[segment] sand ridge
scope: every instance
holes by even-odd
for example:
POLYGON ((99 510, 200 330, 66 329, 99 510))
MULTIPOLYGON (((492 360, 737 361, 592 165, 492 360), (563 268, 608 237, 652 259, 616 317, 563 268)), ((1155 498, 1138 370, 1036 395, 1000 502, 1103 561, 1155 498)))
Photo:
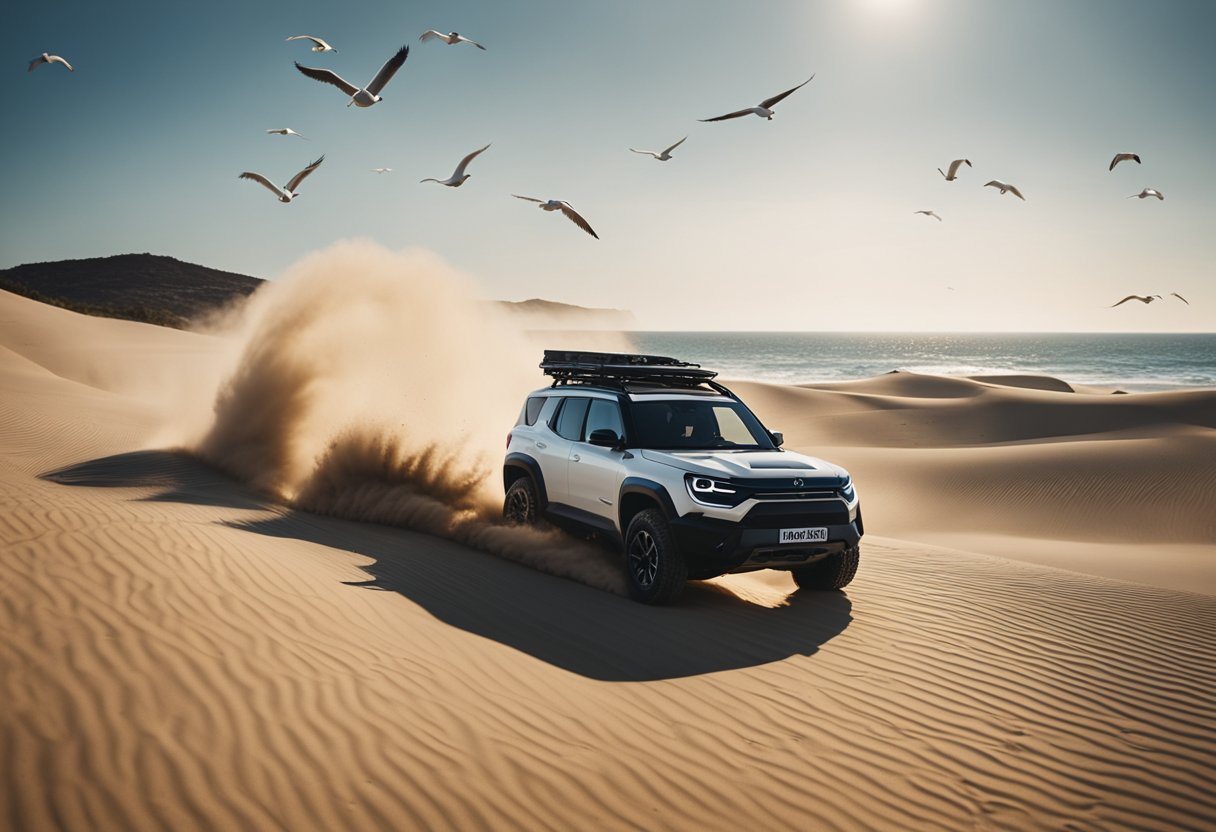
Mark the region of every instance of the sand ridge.
MULTIPOLYGON (((1004 541, 1019 515, 1039 507, 1013 498, 1022 479, 1055 465, 1061 481, 1091 456, 1094 475, 1158 455, 1190 477, 1211 459, 1205 394, 1109 397, 1111 430, 1084 430, 1105 413, 1054 415, 1054 400, 1092 397, 950 379, 922 384, 967 396, 901 396, 887 381, 842 392, 739 384, 740 391, 793 445, 856 465, 870 529, 859 577, 845 594, 801 594, 782 574, 758 573, 693 586, 681 607, 658 610, 435 536, 293 510, 155 441, 164 409, 87 366, 126 359, 95 354, 93 320, 55 309, 31 329, 0 328, 0 658, 1 826, 24 829, 300 828, 679 829, 785 828, 1204 829, 1216 811, 1216 597, 975 553, 961 536, 944 548, 904 538, 898 497, 921 506, 920 472, 990 471, 991 483, 962 479, 948 491, 953 501, 978 492, 961 517, 999 493, 981 527, 1004 541), (946 441, 966 419, 948 409, 977 405, 975 420, 990 420, 996 395, 1048 425, 991 424, 992 442, 946 441), (910 441, 877 417, 913 422, 910 441), (849 413, 878 414, 865 426, 848 420, 849 413)), ((109 343, 167 362, 187 333, 123 324, 109 343)), ((1212 553, 1206 525, 1196 519, 1168 543, 1212 553)), ((1070 500, 1102 519, 1101 502, 1124 486, 1097 493, 1088 479, 1070 500)), ((1195 513, 1212 497, 1153 481, 1195 513)), ((0 321, 27 314, 27 301, 0 293, 0 321)), ((1072 545, 1099 546, 1100 520, 1086 520, 1072 545)))

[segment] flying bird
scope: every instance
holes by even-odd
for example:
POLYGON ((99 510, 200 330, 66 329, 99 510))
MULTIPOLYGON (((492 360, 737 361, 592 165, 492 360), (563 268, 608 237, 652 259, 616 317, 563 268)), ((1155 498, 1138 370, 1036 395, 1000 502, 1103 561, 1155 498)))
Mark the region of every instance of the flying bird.
POLYGON ((1190 305, 1186 298, 1175 292, 1170 292, 1171 296, 1175 297, 1183 302, 1187 305, 1190 305))
POLYGON ((331 52, 339 52, 323 39, 308 35, 298 35, 286 38, 286 41, 303 40, 311 41, 314 45, 311 47, 311 51, 320 53, 331 52))
POLYGON ((919 214, 924 215, 937 219, 940 223, 941 217, 931 210, 919 210, 914 212, 914 214, 919 214))
POLYGON ((1146 296, 1130 295, 1107 308, 1113 308, 1132 300, 1140 301, 1144 304, 1149 304, 1156 299, 1160 299, 1161 295, 1150 295, 1146 296))
POLYGON ((409 46, 403 46, 395 55, 388 59, 368 85, 361 89, 348 82, 330 70, 305 67, 296 62, 295 66, 304 75, 318 81, 334 85, 351 97, 348 106, 354 105, 363 108, 372 106, 382 100, 379 94, 408 58, 409 46))
POLYGON ((392 172, 393 169, 390 167, 378 167, 370 170, 377 173, 382 174, 392 172))
POLYGON ((1002 195, 1009 191, 1025 202, 1025 198, 1022 194, 1014 185, 998 180, 991 180, 985 184, 985 187, 990 186, 998 188, 1002 195))
POLYGON ((491 146, 488 144, 482 148, 474 151, 465 156, 460 162, 451 177, 445 180, 439 180, 435 178, 427 178, 419 181, 421 182, 433 182, 450 187, 460 187, 471 176, 465 172, 472 160, 491 146))
POLYGON ((958 159, 951 162, 948 168, 948 172, 938 168, 938 172, 942 174, 946 181, 954 181, 957 177, 957 173, 961 165, 965 163, 968 167, 972 167, 972 163, 966 159, 958 159))
POLYGON ((40 66, 44 64, 57 63, 63 64, 68 70, 74 72, 73 68, 69 62, 60 56, 56 55, 51 55, 45 52, 42 55, 30 61, 27 72, 32 72, 40 66))
POLYGON ((687 136, 660 152, 636 149, 631 147, 629 150, 635 153, 651 156, 658 161, 669 161, 672 157, 671 152, 687 140, 687 136))
POLYGON ((265 132, 269 134, 288 136, 295 136, 304 139, 308 139, 301 134, 291 128, 284 127, 286 128, 279 128, 269 129, 265 132))
POLYGON ((517 198, 538 204, 541 209, 550 212, 559 210, 569 219, 584 231, 599 240, 596 233, 585 219, 573 209, 569 203, 558 200, 543 200, 512 194, 517 198))
POLYGON ((1158 190, 1150 188, 1145 188, 1140 193, 1129 196, 1127 199, 1135 198, 1144 199, 1150 197, 1155 197, 1159 200, 1163 200, 1164 198, 1163 194, 1158 190))
POLYGON ((467 43, 485 51, 486 47, 474 41, 455 32, 445 34, 432 29, 425 32, 420 36, 420 41, 424 42, 435 39, 439 39, 450 45, 455 45, 459 43, 467 43))
POLYGON ((717 122, 741 117, 753 114, 771 121, 774 114, 773 108, 785 98, 811 81, 816 76, 812 75, 808 80, 788 90, 763 101, 757 106, 744 109, 713 118, 698 120, 702 122, 717 122))
POLYGON ((1142 163, 1139 155, 1132 153, 1116 153, 1109 165, 1108 171, 1113 171, 1116 165, 1124 161, 1134 161, 1138 164, 1142 163))
POLYGON ((290 202, 299 194, 295 191, 305 179, 323 163, 324 156, 322 156, 295 175, 283 188, 279 188, 261 174, 247 171, 240 174, 239 178, 251 180, 260 183, 276 195, 279 201, 285 204, 290 202))

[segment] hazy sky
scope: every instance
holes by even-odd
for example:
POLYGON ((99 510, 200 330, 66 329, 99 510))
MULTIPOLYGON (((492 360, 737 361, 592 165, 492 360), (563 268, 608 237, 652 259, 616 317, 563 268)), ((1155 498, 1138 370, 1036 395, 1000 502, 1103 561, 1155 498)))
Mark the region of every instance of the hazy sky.
POLYGON ((18 4, 0 34, 2 73, 0 264, 147 251, 271 279, 307 251, 350 237, 432 249, 502 299, 535 297, 634 310, 644 328, 839 330, 1216 330, 1216 2, 921 0, 513 2, 156 2, 18 4), (346 108, 342 93, 298 74, 291 62, 330 68, 361 85, 405 42, 411 57, 372 109, 346 108), (290 206, 236 175, 254 169, 281 183, 322 152, 327 160, 290 206), (695 120, 745 107, 807 79, 816 79, 779 105, 776 117, 703 124, 695 120), (569 200, 603 238, 597 242, 562 218, 511 198, 511 192, 569 200), (492 141, 459 190, 417 183, 423 176, 447 177, 463 154, 492 141), (458 31, 485 44, 489 51, 417 41, 431 27, 458 31), (1190 308, 1175 300, 1102 308, 1128 293, 1186 294, 1190 308), (325 37, 340 53, 319 56, 285 36, 306 33, 325 37), (77 72, 51 65, 27 75, 25 63, 45 50, 68 58, 77 72), (659 149, 689 135, 668 164, 629 153, 628 146, 659 149), (949 184, 935 170, 962 155, 976 165, 949 184), (994 177, 1019 185, 1027 202, 980 187, 994 177), (1138 151, 1144 164, 1106 168, 1117 151, 1138 151), (1126 199, 1146 186, 1163 191, 1166 201, 1126 199), (281 125, 303 132, 311 141, 265 135, 281 125), (944 222, 912 214, 921 208, 937 210, 944 222))

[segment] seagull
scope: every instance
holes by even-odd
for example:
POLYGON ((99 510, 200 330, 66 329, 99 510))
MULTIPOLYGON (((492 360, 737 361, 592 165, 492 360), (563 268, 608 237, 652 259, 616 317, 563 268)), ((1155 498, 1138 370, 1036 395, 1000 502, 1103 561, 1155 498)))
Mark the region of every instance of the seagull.
POLYGON ((1005 194, 1007 191, 1012 193, 1020 199, 1025 201, 1025 197, 1021 193, 1014 185, 998 180, 992 180, 985 184, 985 187, 990 186, 999 188, 1001 194, 1005 194))
POLYGON ((671 151, 681 145, 688 138, 686 136, 671 146, 658 153, 653 151, 636 149, 631 147, 629 150, 636 153, 644 155, 649 155, 659 161, 667 161, 672 158, 671 151))
POLYGON ((424 42, 435 39, 440 39, 449 45, 454 45, 460 43, 468 43, 484 51, 487 48, 478 43, 455 32, 445 34, 432 29, 425 32, 420 36, 420 41, 424 42))
POLYGON ((1139 155, 1132 153, 1117 153, 1113 158, 1109 166, 1108 171, 1113 171, 1116 165, 1124 161, 1134 161, 1138 164, 1142 163, 1139 155))
POLYGON ((291 128, 286 127, 284 128, 280 128, 268 129, 266 132, 270 134, 286 136, 296 136, 308 140, 304 136, 291 128))
POLYGON ((919 210, 914 212, 914 214, 920 214, 937 219, 940 223, 941 217, 931 210, 919 210))
POLYGON ((965 163, 968 167, 972 167, 972 163, 966 159, 958 159, 951 162, 948 168, 948 172, 943 171, 938 167, 938 171, 942 174, 946 181, 954 181, 957 177, 957 173, 961 165, 965 163))
POLYGON ((1145 188, 1140 193, 1129 196, 1127 199, 1135 198, 1144 199, 1150 197, 1155 197, 1159 200, 1163 200, 1164 198, 1163 194, 1158 190, 1150 188, 1145 188))
POLYGON ((575 211, 569 203, 563 201, 550 199, 546 201, 529 197, 511 194, 517 198, 539 204, 540 209, 551 212, 559 210, 569 219, 584 231, 599 240, 596 233, 585 219, 575 211))
POLYGON ((381 174, 392 172, 393 169, 389 167, 379 167, 371 169, 373 173, 374 172, 381 174))
POLYGON ((433 182, 450 187, 460 187, 470 176, 465 171, 470 162, 490 146, 489 143, 482 148, 474 151, 465 156, 460 162, 452 176, 445 180, 439 180, 435 178, 427 178, 419 181, 421 182, 433 182))
POLYGON ((408 57, 409 47, 404 46, 384 64, 370 83, 363 89, 357 88, 330 70, 305 67, 296 62, 295 66, 303 74, 315 80, 334 85, 351 97, 347 106, 355 105, 362 108, 369 107, 381 101, 380 91, 384 88, 408 57))
POLYGON ((1190 305, 1186 298, 1175 292, 1170 292, 1171 296, 1175 297, 1183 302, 1187 305, 1190 305))
POLYGON ((1118 306, 1131 300, 1136 300, 1141 302, 1144 304, 1149 304, 1156 299, 1160 299, 1161 295, 1150 295, 1146 296, 1130 295, 1107 308, 1113 308, 1118 306))
POLYGON ((807 81, 779 94, 764 100, 757 106, 744 109, 713 118, 698 120, 702 122, 717 122, 741 117, 749 114, 753 114, 771 121, 774 114, 773 108, 782 100, 811 81, 816 76, 812 75, 807 81))
POLYGON ((289 37, 285 41, 304 40, 308 40, 313 42, 315 46, 312 46, 311 51, 320 53, 331 52, 339 52, 324 40, 310 35, 298 35, 289 37))
POLYGON ((31 72, 43 64, 57 63, 61 63, 70 71, 74 72, 73 68, 69 62, 60 56, 56 55, 51 55, 45 52, 42 55, 30 61, 27 72, 31 72))
POLYGON ((285 204, 291 202, 297 195, 296 190, 305 178, 320 166, 325 156, 322 156, 295 175, 282 190, 261 174, 252 172, 244 172, 238 177, 258 182, 275 194, 280 202, 285 204))

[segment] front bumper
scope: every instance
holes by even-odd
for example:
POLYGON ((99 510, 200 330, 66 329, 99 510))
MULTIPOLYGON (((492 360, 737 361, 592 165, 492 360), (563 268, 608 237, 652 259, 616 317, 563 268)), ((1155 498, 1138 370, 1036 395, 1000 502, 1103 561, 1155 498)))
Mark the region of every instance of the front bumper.
POLYGON ((688 565, 690 578, 703 579, 727 573, 752 571, 765 568, 787 569, 816 561, 857 544, 864 533, 860 504, 851 508, 840 502, 803 508, 790 505, 774 505, 756 506, 740 523, 708 517, 699 513, 691 513, 672 520, 670 526, 676 543, 688 565), (787 544, 779 544, 781 528, 826 527, 828 540, 824 542, 787 544))

